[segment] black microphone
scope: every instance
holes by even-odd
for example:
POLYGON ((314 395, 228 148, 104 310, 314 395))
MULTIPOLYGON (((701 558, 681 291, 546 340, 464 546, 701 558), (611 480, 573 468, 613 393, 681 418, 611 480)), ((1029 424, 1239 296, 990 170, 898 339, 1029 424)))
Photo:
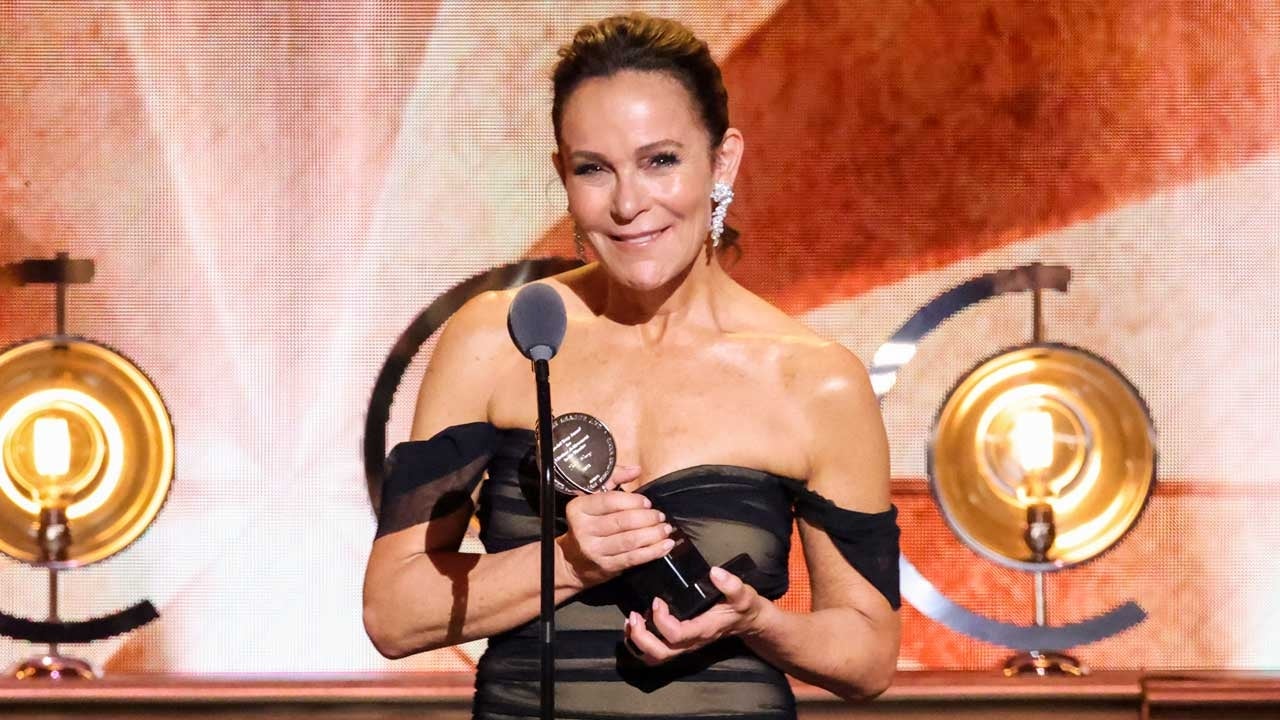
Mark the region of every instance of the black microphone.
POLYGON ((521 353, 532 360, 548 360, 555 356, 565 335, 567 322, 565 307, 558 293, 549 285, 542 283, 531 283, 518 292, 509 309, 507 325, 512 340, 521 353))
POLYGON ((554 460, 551 428, 552 420, 549 375, 549 361, 557 353, 566 331, 567 319, 563 301, 552 287, 543 283, 532 283, 521 289, 512 302, 508 315, 508 330, 514 344, 532 363, 535 380, 537 408, 537 438, 539 475, 541 528, 540 553, 541 562, 540 619, 541 665, 540 672, 541 719, 551 720, 555 717, 554 682, 554 640, 555 632, 554 573, 555 493, 552 479, 554 460))

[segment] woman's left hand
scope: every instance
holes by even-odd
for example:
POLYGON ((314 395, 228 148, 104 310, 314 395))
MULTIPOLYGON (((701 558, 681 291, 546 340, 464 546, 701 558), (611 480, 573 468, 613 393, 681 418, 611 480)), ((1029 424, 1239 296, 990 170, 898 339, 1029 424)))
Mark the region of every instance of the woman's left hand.
POLYGON ((772 603, 758 594, 754 588, 722 568, 716 567, 711 570, 711 580, 724 596, 724 600, 698 616, 685 621, 675 618, 664 601, 655 597, 652 612, 653 623, 661 634, 661 638, 649 631, 642 616, 635 612, 631 613, 624 628, 624 635, 634 649, 633 653, 647 665, 654 666, 728 636, 750 635, 759 631, 763 613, 772 607, 772 603))

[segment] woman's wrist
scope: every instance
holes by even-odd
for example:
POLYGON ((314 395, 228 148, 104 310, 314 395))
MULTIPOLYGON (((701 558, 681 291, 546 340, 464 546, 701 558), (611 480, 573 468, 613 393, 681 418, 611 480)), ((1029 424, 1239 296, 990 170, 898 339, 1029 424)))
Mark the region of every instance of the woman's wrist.
POLYGON ((745 627, 738 633, 746 640, 759 638, 768 634, 775 626, 785 611, 781 610, 774 602, 762 596, 756 595, 756 607, 745 627))
POLYGON ((566 536, 560 535, 554 539, 555 571, 554 578, 556 590, 576 593, 585 589, 586 585, 574 571, 564 551, 563 542, 566 536))

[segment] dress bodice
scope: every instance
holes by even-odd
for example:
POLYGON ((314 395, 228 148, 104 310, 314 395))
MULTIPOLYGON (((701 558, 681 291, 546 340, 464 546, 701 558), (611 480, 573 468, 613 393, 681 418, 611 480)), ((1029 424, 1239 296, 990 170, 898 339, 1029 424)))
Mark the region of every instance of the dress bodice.
MULTIPOLYGON (((794 718, 794 699, 785 675, 753 654, 738 638, 726 638, 655 668, 644 666, 622 649, 622 628, 628 610, 643 610, 644 599, 636 597, 617 579, 585 591, 559 607, 556 614, 557 716, 579 718, 719 717, 794 718)), ((749 468, 727 465, 701 465, 666 474, 649 482, 639 490, 682 529, 710 564, 718 565, 743 552, 750 555, 757 568, 742 578, 764 596, 775 600, 787 591, 794 480, 749 468)), ((537 477, 532 430, 502 430, 479 499, 480 538, 488 552, 497 552, 538 541, 541 526, 537 511, 537 477)), ((477 671, 475 714, 483 718, 536 717, 539 709, 538 692, 539 647, 536 620, 491 638, 477 671)))

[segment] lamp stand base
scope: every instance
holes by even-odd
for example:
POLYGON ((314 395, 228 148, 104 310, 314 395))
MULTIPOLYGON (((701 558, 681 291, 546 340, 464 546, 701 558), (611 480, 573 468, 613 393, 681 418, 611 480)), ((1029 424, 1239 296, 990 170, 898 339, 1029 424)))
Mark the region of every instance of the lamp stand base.
POLYGON ((1031 675, 1042 676, 1066 676, 1081 677, 1089 674, 1088 668, 1075 658, 1065 654, 1051 651, 1040 651, 1032 650, 1012 656, 1004 663, 1003 672, 1006 677, 1031 675))
POLYGON ((51 653, 31 657, 7 670, 5 676, 20 680, 32 679, 63 680, 91 680, 99 678, 100 674, 86 661, 51 653))

